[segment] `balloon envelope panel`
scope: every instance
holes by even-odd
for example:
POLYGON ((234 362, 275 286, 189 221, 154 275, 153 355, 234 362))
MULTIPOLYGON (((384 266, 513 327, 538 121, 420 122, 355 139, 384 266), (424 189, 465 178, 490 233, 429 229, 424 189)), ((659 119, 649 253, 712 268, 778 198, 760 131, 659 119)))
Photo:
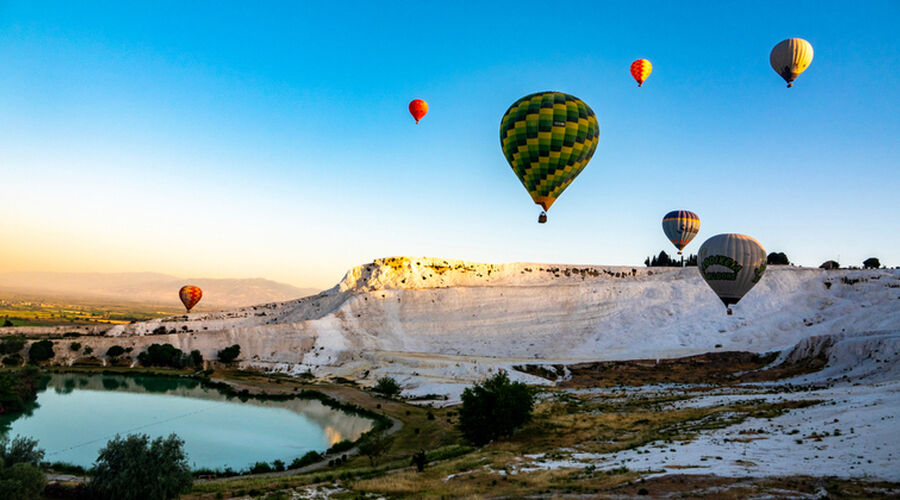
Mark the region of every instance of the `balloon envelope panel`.
POLYGON ((579 98, 560 92, 540 92, 520 98, 508 109, 501 120, 500 137, 503 153, 512 168, 535 202, 547 210, 566 188, 585 167, 596 149, 599 138, 599 125, 593 111, 579 98))
POLYGON ((707 283, 726 305, 737 303, 761 278, 766 268, 766 252, 758 241, 751 237, 739 234, 720 234, 705 240, 698 253, 698 270, 707 283))
POLYGON ((694 238, 699 231, 700 227, 700 219, 695 213, 684 210, 678 210, 670 212, 664 216, 662 223, 663 229, 667 237, 676 247, 680 252, 694 238))

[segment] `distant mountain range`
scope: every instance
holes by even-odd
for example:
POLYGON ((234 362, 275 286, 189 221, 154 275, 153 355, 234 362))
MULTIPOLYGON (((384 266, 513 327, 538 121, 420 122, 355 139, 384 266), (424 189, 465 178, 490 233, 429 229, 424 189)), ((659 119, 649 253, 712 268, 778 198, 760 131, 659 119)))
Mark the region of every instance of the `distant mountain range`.
POLYGON ((164 306, 181 307, 177 292, 184 284, 198 285, 203 291, 203 298, 197 309, 232 308, 293 299, 315 294, 321 290, 310 288, 303 288, 259 278, 241 279, 180 278, 158 273, 65 273, 43 272, 0 272, 0 292, 50 296, 63 296, 74 298, 159 305, 164 306))

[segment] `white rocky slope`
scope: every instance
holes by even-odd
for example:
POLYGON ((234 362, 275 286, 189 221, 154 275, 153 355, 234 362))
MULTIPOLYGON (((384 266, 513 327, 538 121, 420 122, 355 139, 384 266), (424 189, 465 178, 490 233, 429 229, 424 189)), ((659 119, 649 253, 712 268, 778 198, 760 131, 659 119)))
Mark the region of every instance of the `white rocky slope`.
MULTIPOLYGON (((676 357, 719 350, 765 351, 786 349, 814 337, 848 339, 880 336, 900 331, 900 270, 848 270, 834 271, 771 265, 762 280, 736 307, 731 317, 693 268, 656 269, 623 267, 532 264, 491 265, 441 259, 400 257, 383 259, 351 269, 336 287, 312 297, 222 312, 192 314, 115 327, 106 333, 122 346, 169 342, 185 350, 198 349, 209 359, 225 345, 240 344, 243 364, 291 372, 310 371, 318 376, 342 375, 371 381, 388 373, 404 383, 409 393, 451 392, 497 368, 520 363, 676 357)), ((540 384, 547 381, 519 373, 515 376, 540 384)))

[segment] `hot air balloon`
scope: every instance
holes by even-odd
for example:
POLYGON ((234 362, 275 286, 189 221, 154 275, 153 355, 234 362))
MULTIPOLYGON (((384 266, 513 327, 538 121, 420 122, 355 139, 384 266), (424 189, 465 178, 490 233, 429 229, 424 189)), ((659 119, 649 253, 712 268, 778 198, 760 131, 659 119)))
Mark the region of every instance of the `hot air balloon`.
POLYGON ((775 45, 770 54, 770 63, 772 67, 787 83, 788 88, 792 87, 794 81, 802 72, 806 70, 811 63, 813 58, 813 48, 809 42, 800 38, 790 38, 782 41, 775 45))
POLYGON ((187 285, 182 287, 179 292, 179 296, 181 300, 186 308, 187 312, 190 312, 193 307, 202 299, 202 290, 196 286, 187 285))
POLYGON ((599 138, 599 126, 593 111, 581 100, 565 93, 548 91, 531 94, 521 98, 512 104, 503 116, 500 125, 500 140, 504 156, 535 202, 544 209, 538 220, 541 224, 546 221, 546 212, 561 194, 589 162, 597 146, 599 138))
POLYGON ((423 117, 427 114, 429 108, 427 102, 421 99, 415 99, 410 102, 408 107, 411 114, 414 118, 417 125, 419 121, 423 117))
POLYGON ((643 59, 638 59, 633 62, 630 67, 630 71, 633 77, 637 82, 639 87, 641 87, 643 82, 648 78, 652 71, 652 65, 649 60, 643 59))
POLYGON ((682 250, 696 235, 699 231, 700 227, 700 222, 699 218, 695 213, 684 210, 677 210, 670 212, 664 216, 662 223, 663 229, 667 237, 675 246, 678 250, 677 254, 682 255, 682 250))
POLYGON ((720 234, 710 238, 703 243, 698 254, 698 269, 701 275, 726 306, 728 314, 732 314, 730 305, 735 304, 760 280, 766 268, 766 252, 760 243, 752 237, 739 234, 720 234))

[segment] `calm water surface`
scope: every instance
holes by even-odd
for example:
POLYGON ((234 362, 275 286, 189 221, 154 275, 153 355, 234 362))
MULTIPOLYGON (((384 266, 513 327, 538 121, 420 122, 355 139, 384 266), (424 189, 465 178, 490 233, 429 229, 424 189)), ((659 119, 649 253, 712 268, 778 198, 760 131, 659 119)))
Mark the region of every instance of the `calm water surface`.
POLYGON ((223 468, 227 466, 239 470, 260 461, 282 460, 287 463, 311 450, 322 451, 342 439, 354 440, 371 428, 371 420, 332 409, 315 400, 268 401, 229 399, 217 390, 204 387, 197 381, 173 378, 62 374, 53 374, 46 389, 39 393, 36 406, 26 414, 0 416, 0 434, 29 436, 37 440, 46 453, 45 460, 52 462, 61 461, 89 467, 97 457, 99 451, 115 434, 143 433, 155 437, 175 433, 184 440, 189 462, 193 468, 223 468))

